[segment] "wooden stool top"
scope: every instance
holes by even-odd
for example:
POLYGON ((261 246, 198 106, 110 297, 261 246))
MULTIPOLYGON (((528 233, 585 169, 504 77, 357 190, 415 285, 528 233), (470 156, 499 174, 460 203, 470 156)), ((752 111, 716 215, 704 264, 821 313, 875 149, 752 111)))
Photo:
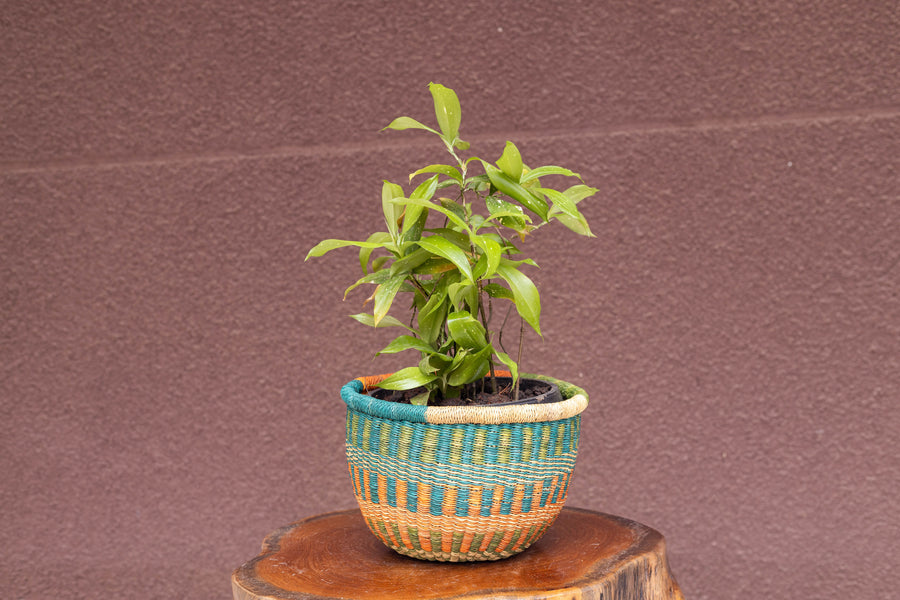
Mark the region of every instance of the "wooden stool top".
POLYGON ((471 563, 435 563, 404 557, 385 547, 367 528, 358 509, 310 517, 273 532, 264 540, 262 553, 233 572, 232 581, 234 600, 308 600, 332 598, 367 600, 528 599, 559 599, 684 600, 669 570, 663 536, 649 527, 618 517, 581 509, 565 508, 549 531, 534 546, 506 560, 471 563))

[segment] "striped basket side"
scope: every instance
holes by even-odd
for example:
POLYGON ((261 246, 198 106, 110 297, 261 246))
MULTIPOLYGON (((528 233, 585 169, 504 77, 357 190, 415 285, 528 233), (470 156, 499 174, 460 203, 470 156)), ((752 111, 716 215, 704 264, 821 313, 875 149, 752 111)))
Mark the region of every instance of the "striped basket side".
MULTIPOLYGON (((377 401, 389 405, 373 410, 348 403, 346 448, 353 489, 370 530, 387 545, 400 553, 422 559, 446 561, 493 560, 510 556, 528 547, 545 532, 563 508, 577 452, 581 416, 575 414, 562 419, 500 424, 470 423, 427 423, 416 410, 403 415, 412 421, 384 414, 383 410, 398 411, 396 403, 377 401)), ((353 390, 360 395, 362 384, 358 381, 353 390)), ((369 404, 368 395, 360 401, 369 404)))

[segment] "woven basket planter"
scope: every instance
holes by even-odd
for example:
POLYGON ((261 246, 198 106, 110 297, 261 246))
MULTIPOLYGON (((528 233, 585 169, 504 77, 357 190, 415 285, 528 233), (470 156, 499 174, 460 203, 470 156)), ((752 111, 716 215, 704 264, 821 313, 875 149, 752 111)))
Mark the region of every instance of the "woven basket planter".
POLYGON ((465 407, 427 407, 393 403, 364 394, 385 376, 361 378, 344 385, 341 395, 348 407, 346 449, 355 495, 370 530, 392 550, 420 559, 451 562, 496 560, 521 552, 537 540, 555 520, 564 505, 578 447, 580 415, 589 402, 584 391, 574 385, 545 377, 528 375, 559 384, 564 401, 548 404, 465 407))

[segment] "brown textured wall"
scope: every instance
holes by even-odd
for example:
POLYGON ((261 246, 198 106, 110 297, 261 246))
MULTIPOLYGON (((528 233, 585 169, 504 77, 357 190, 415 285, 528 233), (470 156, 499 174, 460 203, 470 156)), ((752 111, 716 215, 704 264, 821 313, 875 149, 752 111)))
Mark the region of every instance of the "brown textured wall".
POLYGON ((351 321, 339 295, 355 274, 348 254, 304 265, 305 252, 322 236, 363 237, 378 214, 380 179, 402 180, 412 165, 439 158, 417 133, 377 132, 397 114, 428 115, 430 79, 457 89, 463 104, 463 133, 497 154, 506 138, 516 140, 530 161, 569 164, 602 190, 585 208, 597 240, 537 238, 547 339, 532 344, 525 367, 579 382, 593 396, 570 503, 643 521, 667 535, 673 568, 689 599, 889 598, 897 589, 888 576, 898 566, 900 451, 900 13, 891 2, 746 3, 620 2, 283 2, 236 3, 4 2, 0 14, 0 416, 0 507, 0 584, 15 598, 227 598, 229 571, 255 553, 264 534, 291 520, 353 504, 342 455, 342 410, 336 391, 346 379, 398 366, 397 360, 369 358, 385 339, 351 321))

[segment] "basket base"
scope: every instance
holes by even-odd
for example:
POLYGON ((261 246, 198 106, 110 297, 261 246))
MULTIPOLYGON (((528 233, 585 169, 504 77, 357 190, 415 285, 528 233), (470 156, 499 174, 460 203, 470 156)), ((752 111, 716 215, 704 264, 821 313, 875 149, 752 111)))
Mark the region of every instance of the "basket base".
POLYGON ((363 513, 368 529, 387 547, 402 555, 422 560, 442 562, 465 562, 494 561, 510 557, 523 551, 543 536, 553 523, 562 508, 561 504, 544 511, 542 516, 535 515, 507 528, 497 528, 470 530, 460 527, 459 519, 451 517, 438 518, 423 528, 421 522, 400 521, 385 519, 383 515, 374 515, 363 506, 363 513))

